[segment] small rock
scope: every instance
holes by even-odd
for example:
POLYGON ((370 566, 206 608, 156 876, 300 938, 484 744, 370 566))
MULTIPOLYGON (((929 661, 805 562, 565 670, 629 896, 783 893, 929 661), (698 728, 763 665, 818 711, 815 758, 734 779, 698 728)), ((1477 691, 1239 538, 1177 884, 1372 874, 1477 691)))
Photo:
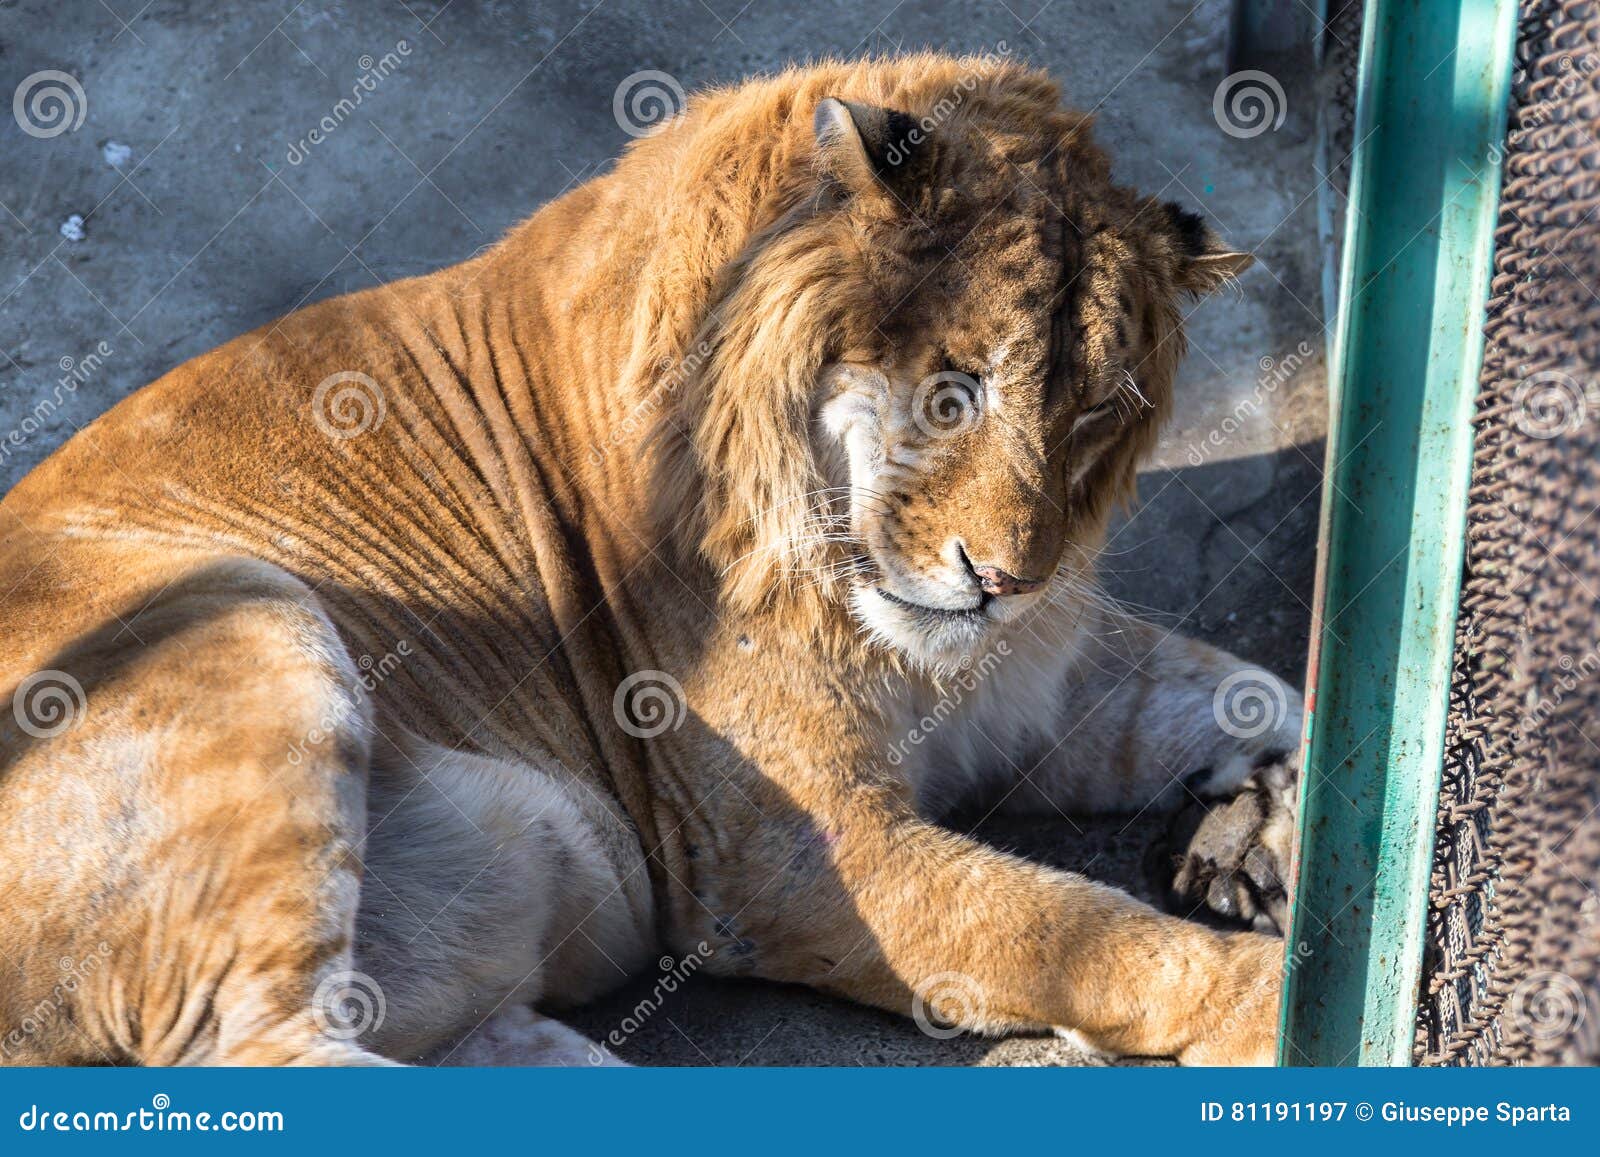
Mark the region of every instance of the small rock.
POLYGON ((132 152, 131 146, 112 140, 106 142, 102 147, 102 155, 105 162, 110 166, 119 170, 131 160, 132 152))
POLYGON ((83 242, 86 238, 85 220, 80 214, 72 214, 60 225, 59 230, 60 235, 69 241, 76 242, 83 242))

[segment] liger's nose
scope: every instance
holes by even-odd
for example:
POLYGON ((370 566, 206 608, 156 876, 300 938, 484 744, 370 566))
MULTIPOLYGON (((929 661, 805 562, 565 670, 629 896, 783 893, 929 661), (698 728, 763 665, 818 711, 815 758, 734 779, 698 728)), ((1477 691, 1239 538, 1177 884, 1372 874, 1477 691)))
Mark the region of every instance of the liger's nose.
POLYGON ((1019 578, 997 567, 984 565, 973 565, 971 569, 978 579, 982 590, 986 593, 997 596, 1024 594, 1033 592, 1045 585, 1045 580, 1019 578))

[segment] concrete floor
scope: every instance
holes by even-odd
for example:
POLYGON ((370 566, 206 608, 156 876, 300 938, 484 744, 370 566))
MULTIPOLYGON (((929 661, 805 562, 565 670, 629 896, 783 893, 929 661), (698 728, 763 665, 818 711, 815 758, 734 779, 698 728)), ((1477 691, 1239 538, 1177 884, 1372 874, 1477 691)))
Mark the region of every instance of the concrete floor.
MULTIPOLYGON (((688 0, 684 2, 431 0, 0 0, 0 96, 43 69, 65 71, 82 88, 82 125, 46 139, 24 133, 14 116, 0 116, 0 491, 108 406, 177 363, 308 301, 450 264, 475 252, 546 200, 604 167, 627 140, 611 111, 622 78, 657 68, 690 90, 806 58, 930 46, 960 50, 1009 49, 1055 71, 1077 106, 1093 108, 1121 179, 1204 210, 1229 240, 1260 259, 1239 287, 1194 312, 1177 416, 1142 484, 1145 500, 1109 548, 1109 587, 1156 620, 1222 644, 1298 682, 1307 630, 1324 417, 1310 77, 1285 69, 1283 124, 1248 138, 1223 131, 1212 102, 1224 74, 1225 0, 876 0, 688 0), (320 145, 300 143, 386 52, 400 61, 320 145)), ((1060 1041, 935 1039, 897 1018, 771 985, 705 983, 676 992, 618 1051, 645 1064, 1084 1064, 1085 1058, 1060 1041)), ((1143 854, 1157 826, 1146 817, 981 832, 1024 852, 1140 889, 1143 854)), ((651 978, 570 1019, 598 1038, 614 1030, 654 984, 651 978)))

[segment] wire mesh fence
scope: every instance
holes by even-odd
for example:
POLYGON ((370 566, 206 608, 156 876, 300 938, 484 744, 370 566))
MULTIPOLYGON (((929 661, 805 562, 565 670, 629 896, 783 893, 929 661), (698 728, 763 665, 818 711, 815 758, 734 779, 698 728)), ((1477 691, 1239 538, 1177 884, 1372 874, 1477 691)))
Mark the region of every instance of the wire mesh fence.
POLYGON ((1421 1064, 1600 1064, 1600 667, 1600 4, 1590 0, 1528 0, 1521 5, 1506 150, 1481 160, 1504 170, 1479 390, 1465 566, 1453 672, 1415 1058, 1421 1064))

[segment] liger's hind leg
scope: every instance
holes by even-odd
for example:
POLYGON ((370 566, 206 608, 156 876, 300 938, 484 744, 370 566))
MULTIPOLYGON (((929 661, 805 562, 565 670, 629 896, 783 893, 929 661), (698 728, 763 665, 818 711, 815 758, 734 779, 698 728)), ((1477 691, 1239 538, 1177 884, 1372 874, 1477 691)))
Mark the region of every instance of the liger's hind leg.
POLYGON ((41 736, 7 737, 4 780, 0 782, 0 827, 10 844, 0 880, 9 912, 0 932, 4 955, 19 963, 18 983, 0 989, 0 1023, 17 1023, 19 1010, 50 1007, 48 1023, 10 1054, 13 1060, 163 1064, 289 1064, 380 1063, 356 1042, 347 997, 361 871, 356 853, 364 831, 369 715, 351 658, 316 600, 302 583, 278 569, 254 561, 224 560, 166 581, 134 605, 138 614, 76 638, 44 659, 25 660, 68 675, 84 690, 73 725, 41 736), (60 982, 66 961, 75 962, 72 985, 60 982))

